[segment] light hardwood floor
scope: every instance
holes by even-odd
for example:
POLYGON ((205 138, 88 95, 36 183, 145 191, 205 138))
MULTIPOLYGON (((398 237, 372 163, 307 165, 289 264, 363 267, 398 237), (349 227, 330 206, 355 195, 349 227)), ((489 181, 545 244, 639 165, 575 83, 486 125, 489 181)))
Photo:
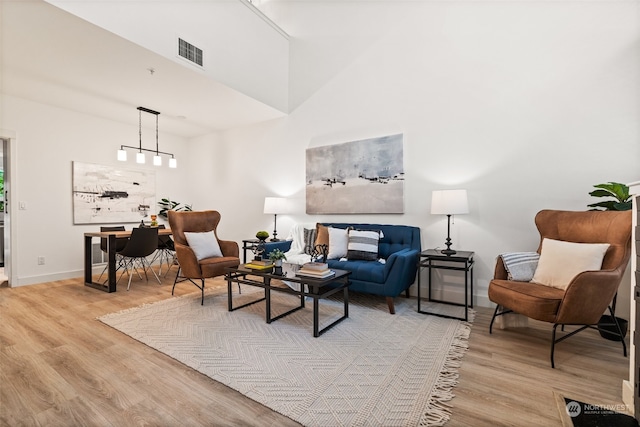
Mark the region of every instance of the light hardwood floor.
MULTIPOLYGON (((15 426, 27 425, 58 426, 78 425, 97 426, 282 426, 298 424, 95 320, 97 316, 171 297, 172 277, 167 277, 162 284, 133 280, 129 293, 120 285, 118 292, 109 294, 85 287, 80 278, 18 288, 0 288, 0 425, 15 426)), ((594 404, 621 404, 621 382, 628 374, 628 359, 623 357, 620 344, 601 339, 596 331, 586 331, 558 345, 556 353, 556 369, 551 369, 548 361, 550 325, 532 321, 527 329, 496 330, 492 336, 487 333, 492 310, 479 308, 472 330, 468 352, 463 360, 458 385, 455 389, 450 426, 561 426, 553 392, 594 404)), ((221 293, 226 292, 226 283, 220 278, 207 281, 207 287, 221 293)), ((199 292, 192 284, 182 282, 176 289, 176 295, 199 292)))

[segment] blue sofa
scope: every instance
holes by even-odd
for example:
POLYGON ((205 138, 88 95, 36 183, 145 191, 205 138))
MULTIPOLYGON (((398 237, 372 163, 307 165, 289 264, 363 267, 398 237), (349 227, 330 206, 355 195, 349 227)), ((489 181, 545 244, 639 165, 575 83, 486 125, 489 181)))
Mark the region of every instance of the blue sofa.
MULTIPOLYGON (((320 223, 326 226, 343 229, 349 227, 361 230, 381 230, 385 236, 379 242, 378 257, 386 260, 384 264, 377 261, 349 260, 343 261, 336 259, 328 261, 329 267, 351 271, 351 291, 367 293, 386 297, 390 313, 395 314, 394 299, 404 291, 408 297, 408 288, 415 282, 417 268, 421 247, 420 228, 411 226, 379 224, 337 223, 320 223)), ((276 242, 268 242, 266 249, 267 254, 277 248, 287 253, 291 245, 291 240, 276 242)))

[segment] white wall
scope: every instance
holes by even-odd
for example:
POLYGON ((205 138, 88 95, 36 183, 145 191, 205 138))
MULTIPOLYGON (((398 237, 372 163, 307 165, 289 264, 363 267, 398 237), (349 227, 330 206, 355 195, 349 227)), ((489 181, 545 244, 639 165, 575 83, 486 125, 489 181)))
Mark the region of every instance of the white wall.
MULTIPOLYGON (((126 163, 116 162, 116 151, 121 144, 138 145, 138 126, 131 126, 10 96, 2 95, 2 128, 15 133, 16 143, 17 169, 13 177, 14 189, 11 199, 14 203, 21 201, 26 203, 27 210, 17 210, 16 225, 17 248, 13 248, 13 254, 17 258, 16 273, 18 280, 10 285, 17 286, 82 276, 83 262, 83 232, 98 230, 99 225, 74 225, 72 210, 72 161, 104 164, 133 169, 141 167, 154 168, 156 172, 156 190, 159 198, 166 195, 179 200, 183 194, 189 168, 185 142, 182 138, 160 133, 160 150, 175 153, 180 168, 171 169, 167 167, 139 166, 132 161, 126 163), (37 265, 37 256, 45 256, 45 265, 37 265)), ((155 144, 155 129, 143 129, 143 147, 150 148, 155 144)), ((132 107, 132 114, 137 116, 137 111, 132 107)), ((128 230, 136 224, 126 224, 128 230)))
POLYGON ((532 218, 541 208, 583 210, 593 201, 588 194, 594 184, 609 181, 629 182, 639 179, 640 143, 638 89, 640 34, 638 2, 269 2, 269 8, 292 38, 291 105, 299 105, 287 118, 227 132, 221 138, 225 148, 210 154, 217 164, 224 164, 226 197, 217 195, 201 200, 222 210, 224 233, 238 239, 250 237, 259 229, 271 230, 272 218, 261 213, 264 196, 281 195, 304 200, 305 152, 308 147, 395 133, 405 133, 405 214, 307 217, 303 210, 278 220, 280 235, 286 235, 293 221, 313 222, 320 220, 409 224, 421 227, 423 248, 443 246, 446 233, 446 219, 429 214, 431 190, 451 188, 467 188, 471 214, 457 217, 451 234, 455 248, 476 251, 477 302, 486 304, 486 290, 493 273, 495 256, 504 251, 535 250, 539 240, 532 218))

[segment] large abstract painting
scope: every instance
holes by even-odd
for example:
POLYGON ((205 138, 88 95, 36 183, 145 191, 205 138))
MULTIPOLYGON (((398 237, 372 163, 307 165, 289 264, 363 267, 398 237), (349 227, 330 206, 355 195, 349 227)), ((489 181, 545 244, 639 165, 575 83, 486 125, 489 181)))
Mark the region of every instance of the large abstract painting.
POLYGON ((309 214, 404 213, 404 204, 403 134, 393 135, 306 149, 306 212, 309 214))
POLYGON ((111 223, 122 223, 139 222, 147 216, 152 206, 155 206, 155 172, 147 170, 130 170, 104 165, 77 162, 73 162, 73 202, 74 224, 111 223))

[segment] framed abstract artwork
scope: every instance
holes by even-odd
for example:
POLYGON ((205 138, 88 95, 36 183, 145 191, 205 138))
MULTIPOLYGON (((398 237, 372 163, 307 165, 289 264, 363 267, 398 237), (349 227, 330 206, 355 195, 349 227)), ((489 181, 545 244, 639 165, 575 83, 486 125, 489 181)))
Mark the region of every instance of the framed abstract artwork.
POLYGON ((78 162, 73 161, 73 206, 74 224, 115 223, 126 223, 139 222, 144 219, 155 205, 155 172, 148 170, 132 170, 104 165, 78 162))
POLYGON ((392 135, 306 149, 306 213, 311 214, 352 214, 375 213, 404 213, 404 206, 403 134, 392 135))

